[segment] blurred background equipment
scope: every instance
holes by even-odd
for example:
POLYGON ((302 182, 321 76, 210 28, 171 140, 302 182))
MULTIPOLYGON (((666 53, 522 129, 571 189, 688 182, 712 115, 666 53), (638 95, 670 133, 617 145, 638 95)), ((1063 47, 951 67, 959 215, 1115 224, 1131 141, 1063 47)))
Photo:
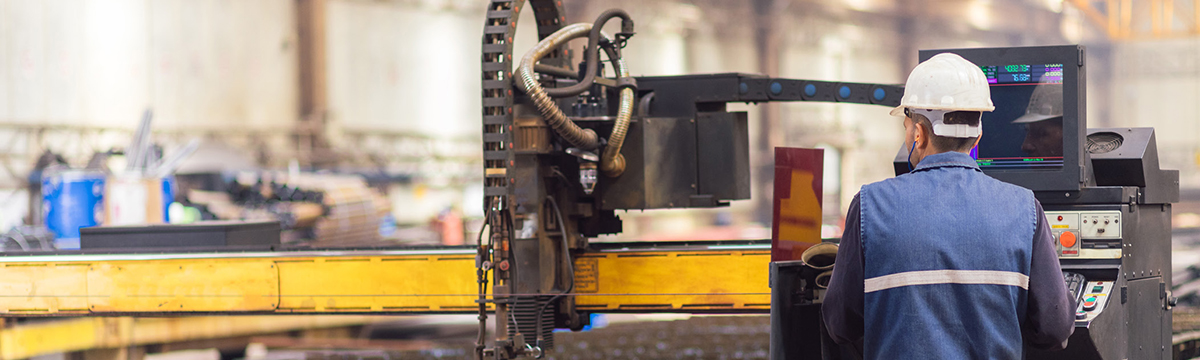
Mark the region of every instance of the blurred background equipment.
MULTIPOLYGON (((823 149, 819 226, 823 238, 839 237, 845 208, 860 185, 893 176, 886 164, 901 140, 879 108, 806 101, 748 106, 741 102, 705 101, 695 110, 667 109, 666 84, 643 76, 636 84, 615 81, 617 60, 630 76, 741 72, 771 76, 725 87, 743 101, 776 97, 767 79, 811 79, 826 101, 841 101, 837 81, 899 83, 918 60, 917 49, 1086 44, 1089 73, 1087 115, 1093 128, 1154 127, 1161 168, 1180 169, 1180 201, 1173 206, 1174 275, 1199 262, 1192 239, 1200 220, 1200 108, 1193 108, 1200 86, 1196 1, 1087 1, 1061 0, 933 2, 920 0, 566 1, 552 19, 534 14, 541 1, 405 0, 272 0, 249 2, 152 2, 120 0, 100 5, 80 0, 0 3, 0 165, 0 230, 7 229, 4 251, 78 247, 62 230, 103 223, 111 211, 60 204, 72 198, 59 194, 44 202, 44 173, 100 171, 107 182, 141 156, 127 156, 148 138, 154 159, 170 158, 199 138, 194 155, 179 164, 172 193, 162 193, 162 220, 148 207, 139 222, 191 223, 214 219, 279 221, 283 245, 304 249, 352 249, 499 241, 490 232, 545 229, 537 241, 544 294, 509 317, 523 326, 545 321, 579 323, 588 317, 563 318, 558 308, 537 308, 568 287, 639 285, 609 279, 614 267, 652 280, 653 268, 634 266, 642 256, 689 270, 695 261, 727 271, 712 276, 766 278, 766 270, 750 266, 768 255, 762 240, 772 235, 773 148, 782 145, 823 149), (637 24, 635 37, 612 20, 590 48, 580 38, 531 68, 551 96, 577 79, 589 77, 599 85, 571 86, 578 93, 555 104, 569 120, 591 128, 610 145, 623 91, 636 88, 628 132, 620 146, 626 169, 618 189, 654 188, 680 176, 646 163, 678 163, 653 135, 676 129, 701 112, 745 113, 715 120, 746 126, 706 132, 746 140, 744 169, 708 156, 694 162, 707 179, 749 179, 732 194, 713 194, 709 182, 677 194, 630 192, 622 199, 607 185, 617 153, 563 146, 537 107, 494 100, 508 95, 494 81, 514 78, 515 70, 482 82, 475 71, 511 71, 540 39, 553 33, 535 23, 592 24, 607 8, 623 8, 637 24), (592 208, 593 218, 620 219, 619 234, 590 235, 586 244, 604 249, 603 256, 560 255, 564 247, 580 249, 584 241, 561 243, 584 209, 562 199, 543 201, 567 188, 590 197, 640 205, 592 208), (538 179, 555 194, 536 193, 512 202, 538 217, 513 220, 490 212, 498 183, 506 179, 538 179), (500 173, 499 163, 519 160, 493 157, 500 148, 571 153, 554 162, 559 171, 537 174, 500 173), (501 114, 513 111, 512 129, 483 121, 514 138, 479 133, 481 105, 501 114), (56 201, 72 217, 46 218, 56 201), (154 109, 154 127, 138 127, 148 108, 154 109), (724 240, 712 246, 660 241, 724 240), (560 280, 573 271, 582 280, 576 286, 560 280), (742 198, 720 207, 680 209, 742 198), (577 259, 573 270, 554 257, 577 259), (520 224, 509 228, 483 226, 499 222, 520 224), (481 31, 490 45, 479 46, 481 31)), ((242 278, 211 276, 213 282, 279 276, 290 296, 278 308, 300 312, 464 312, 477 310, 476 303, 395 295, 412 289, 406 279, 435 275, 473 287, 478 279, 438 266, 476 262, 468 253, 395 254, 384 251, 352 257, 285 258, 274 272, 247 264, 242 278), (373 284, 397 284, 369 300, 350 291, 373 284), (351 270, 363 263, 388 269, 367 275, 351 270)), ((616 304, 629 311, 730 311, 764 312, 763 295, 717 300, 699 297, 677 304, 661 297, 636 300, 578 296, 578 309, 594 311, 616 304)), ((9 315, 86 313, 87 305, 80 297, 19 303, 16 298, 0 300, 0 310, 9 315)), ((161 340, 99 341, 61 351, 108 347, 105 354, 176 351, 197 338, 171 337, 161 340)), ((715 340, 712 347, 665 347, 693 357, 757 354, 762 346, 726 347, 715 340)), ((643 356, 649 343, 628 348, 613 345, 621 336, 604 341, 609 358, 643 356)), ((53 270, 81 280, 82 258, 68 258, 53 270)), ((23 284, 32 266, 4 266, 7 281, 23 284)), ((1172 288, 1186 305, 1195 282, 1183 277, 1172 288)), ((154 199, 156 183, 135 183, 123 190, 154 199)), ((16 318, 2 337, 21 333, 38 322, 16 318)), ((243 344, 220 347, 224 358, 253 354, 243 344)), ((702 150, 720 154, 719 141, 696 135, 702 150)), ((808 96, 808 84, 784 82, 779 89, 808 96)), ((516 260, 475 263, 520 272, 516 260)), ((263 341, 264 348, 280 349, 300 340, 263 341)), ((151 259, 165 275, 177 259, 151 259)), ((678 280, 664 288, 708 292, 678 280)), ((579 228, 617 229, 611 221, 582 224, 579 228)), ((467 354, 431 347, 423 356, 467 354)), ((320 331, 296 330, 287 336, 319 338, 320 331)), ((767 291, 764 284, 737 284, 750 293, 767 291)), ((870 89, 850 88, 853 97, 873 98, 870 89)), ((547 349, 579 343, 572 334, 547 349)), ((351 339, 355 324, 332 330, 351 339)), ((82 199, 100 202, 114 198, 101 192, 82 199)), ((64 289, 40 286, 41 294, 70 293, 64 289)), ((719 330, 742 325, 703 323, 719 330)), ((1175 325, 1181 335, 1197 327, 1175 325)))

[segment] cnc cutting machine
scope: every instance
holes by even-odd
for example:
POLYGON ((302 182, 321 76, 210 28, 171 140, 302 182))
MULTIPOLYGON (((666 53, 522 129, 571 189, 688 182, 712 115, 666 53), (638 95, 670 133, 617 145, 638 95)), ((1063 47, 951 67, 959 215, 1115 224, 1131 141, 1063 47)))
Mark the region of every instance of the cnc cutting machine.
MULTIPOLYGON (((475 313, 481 321, 476 356, 497 359, 543 355, 552 345, 554 328, 582 329, 591 312, 773 313, 781 345, 772 351, 774 358, 801 358, 835 352, 821 337, 813 309, 821 301, 812 257, 769 276, 770 244, 762 241, 598 244, 588 239, 622 231, 618 210, 716 207, 750 197, 750 142, 747 113, 727 111, 729 102, 812 101, 897 106, 903 89, 895 85, 782 79, 752 74, 631 77, 620 50, 635 34, 635 22, 623 11, 610 9, 590 24, 566 24, 559 0, 490 0, 486 14, 482 50, 482 124, 486 226, 473 246, 376 249, 187 249, 122 249, 10 255, 0 257, 0 313, 6 316, 176 315, 189 314, 392 314, 475 313), (540 42, 527 54, 512 53, 519 14, 531 8, 540 42), (573 66, 567 40, 588 38, 580 66, 573 66), (610 21, 619 22, 620 31, 610 35, 599 30, 610 21), (496 319, 492 340, 484 328, 490 315, 496 319)), ((1170 204, 1178 198, 1178 172, 1159 170, 1151 129, 1084 130, 1084 55, 1081 46, 1045 48, 952 50, 981 65, 1008 97, 996 99, 998 111, 985 121, 985 134, 998 134, 981 142, 976 157, 991 176, 1036 190, 1054 224, 1068 283, 1078 288, 1080 316, 1071 354, 1090 357, 1159 357, 1151 344, 1168 345, 1170 313, 1168 240, 1170 204), (1062 135, 1056 153, 1030 154, 1023 132, 1053 119, 1016 121, 1054 104, 1031 106, 1034 95, 1053 100, 1053 89, 1038 84, 1057 84, 1062 135), (1115 335, 1124 341, 1098 341, 1115 335), (990 123, 1008 130, 992 131, 990 123)), ((820 238, 790 239, 817 245, 820 238)))

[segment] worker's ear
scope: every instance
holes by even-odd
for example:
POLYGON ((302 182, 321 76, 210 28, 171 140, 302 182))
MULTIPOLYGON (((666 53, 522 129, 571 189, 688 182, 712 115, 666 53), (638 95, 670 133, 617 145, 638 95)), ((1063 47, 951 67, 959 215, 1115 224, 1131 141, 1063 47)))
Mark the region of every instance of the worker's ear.
POLYGON ((923 123, 915 123, 916 130, 914 135, 914 139, 916 143, 916 148, 921 150, 925 150, 929 145, 932 133, 930 128, 926 127, 923 123))

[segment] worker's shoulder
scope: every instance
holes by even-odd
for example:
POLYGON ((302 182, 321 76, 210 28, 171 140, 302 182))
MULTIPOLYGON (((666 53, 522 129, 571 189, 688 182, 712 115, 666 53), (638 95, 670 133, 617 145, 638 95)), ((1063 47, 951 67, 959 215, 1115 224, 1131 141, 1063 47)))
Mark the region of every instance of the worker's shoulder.
MULTIPOLYGON (((937 181, 945 181, 945 179, 938 179, 930 172, 916 172, 903 174, 890 178, 864 185, 860 190, 860 194, 865 191, 873 190, 877 191, 886 189, 895 190, 909 190, 914 188, 931 187, 938 187, 937 181)), ((978 171, 967 171, 959 174, 965 177, 956 179, 969 181, 980 190, 995 195, 1001 195, 1023 197, 1033 199, 1034 195, 1032 191, 1026 188, 998 180, 978 171)))
POLYGON ((977 178, 981 183, 993 189, 993 191, 1002 191, 1025 197, 1032 199, 1036 199, 1032 191, 1027 188, 1001 181, 980 172, 976 172, 973 176, 977 178))

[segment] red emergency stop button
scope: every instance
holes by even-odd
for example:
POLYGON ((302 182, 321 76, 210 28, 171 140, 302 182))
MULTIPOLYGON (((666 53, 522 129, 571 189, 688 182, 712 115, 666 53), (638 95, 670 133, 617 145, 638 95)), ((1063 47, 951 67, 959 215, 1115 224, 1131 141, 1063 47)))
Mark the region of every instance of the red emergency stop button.
POLYGON ((1083 305, 1083 310, 1088 311, 1089 311, 1095 310, 1097 303, 1097 302, 1095 297, 1090 297, 1086 299, 1085 298, 1083 305))
POLYGON ((1068 231, 1062 233, 1059 238, 1060 244, 1064 247, 1073 247, 1077 242, 1076 235, 1072 232, 1068 231))

